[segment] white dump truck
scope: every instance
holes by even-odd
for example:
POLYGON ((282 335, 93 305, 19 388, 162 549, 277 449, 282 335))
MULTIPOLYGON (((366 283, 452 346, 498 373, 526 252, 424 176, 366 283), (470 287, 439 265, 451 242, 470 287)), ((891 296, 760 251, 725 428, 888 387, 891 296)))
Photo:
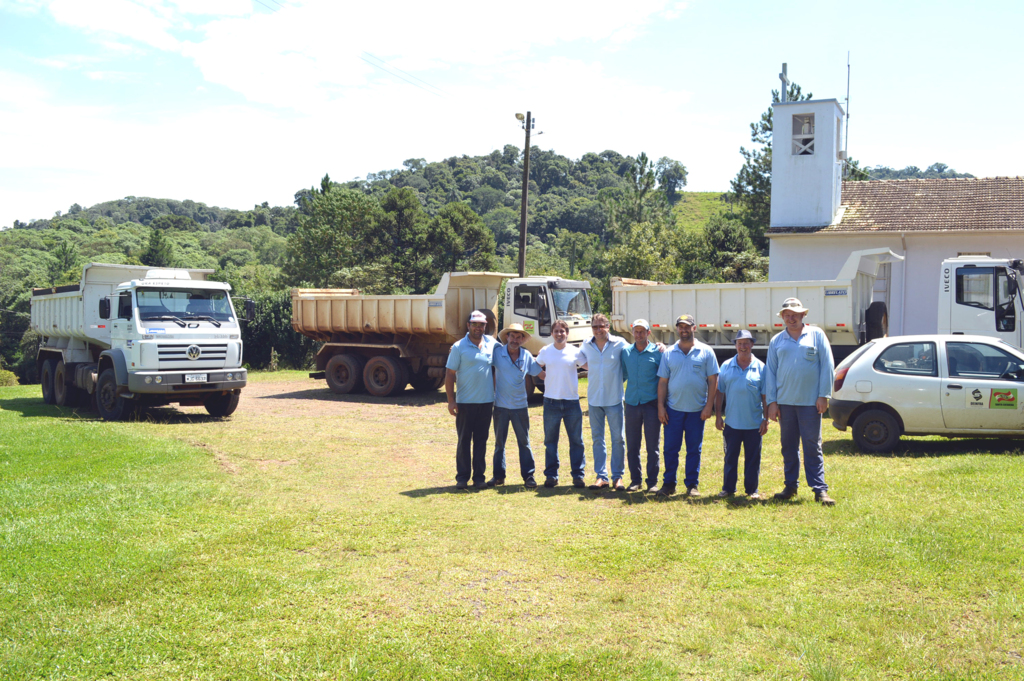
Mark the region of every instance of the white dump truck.
POLYGON ((580 344, 591 336, 590 282, 543 276, 520 278, 510 274, 487 272, 453 272, 444 274, 433 295, 362 295, 352 289, 292 289, 292 324, 295 331, 322 342, 312 377, 325 378, 332 391, 343 394, 365 390, 376 396, 397 395, 410 383, 415 390, 435 390, 444 384, 445 366, 451 345, 466 336, 468 315, 474 310, 481 310, 489 318, 487 333, 493 335, 513 322, 521 323, 532 337, 525 347, 535 355, 543 346, 551 343, 551 322, 560 319, 569 324, 569 343, 580 344), (502 324, 497 321, 500 301, 504 303, 502 324), (500 284, 508 279, 503 293, 500 284))
MULTIPOLYGON (((867 341, 888 335, 888 310, 883 302, 871 300, 879 265, 904 259, 885 248, 852 251, 835 281, 778 281, 746 283, 686 285, 617 278, 611 279, 613 329, 628 336, 630 323, 638 317, 650 320, 655 337, 667 344, 676 340, 674 321, 681 314, 693 314, 697 322, 696 335, 723 357, 733 354, 735 333, 744 329, 751 332, 755 340, 754 351, 763 356, 771 338, 785 327, 776 314, 785 298, 796 297, 810 310, 806 321, 825 330, 837 362, 867 341)), ((1017 347, 1022 347, 1024 311, 1019 293, 1024 265, 1020 259, 997 259, 981 256, 963 256, 944 260, 937 287, 938 329, 906 329, 906 333, 974 334, 998 337, 1017 347)), ((929 300, 919 304, 936 304, 929 300)))
POLYGON ((253 301, 245 300, 245 317, 240 319, 233 308, 229 284, 207 280, 213 270, 155 269, 142 266, 91 263, 84 267, 80 283, 31 291, 31 328, 43 337, 36 357, 45 403, 72 407, 93 398, 101 418, 119 421, 140 408, 173 403, 204 406, 212 416, 228 416, 236 409, 241 389, 247 384, 247 371, 242 366, 243 353, 239 322, 253 318, 253 301))

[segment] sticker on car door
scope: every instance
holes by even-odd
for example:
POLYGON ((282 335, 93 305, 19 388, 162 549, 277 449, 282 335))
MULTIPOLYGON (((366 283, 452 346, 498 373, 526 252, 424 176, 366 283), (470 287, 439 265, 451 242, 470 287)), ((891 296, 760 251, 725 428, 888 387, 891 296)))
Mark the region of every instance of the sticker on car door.
POLYGON ((1001 389, 975 388, 966 394, 966 407, 973 409, 1003 409, 1016 410, 1018 406, 1017 389, 1001 389))

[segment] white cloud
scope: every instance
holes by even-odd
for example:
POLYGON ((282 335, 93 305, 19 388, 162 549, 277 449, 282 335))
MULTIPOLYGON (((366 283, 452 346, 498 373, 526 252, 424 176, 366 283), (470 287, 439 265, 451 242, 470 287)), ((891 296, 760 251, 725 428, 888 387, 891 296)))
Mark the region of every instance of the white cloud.
POLYGON ((93 0, 89 3, 78 0, 54 0, 48 4, 49 11, 59 23, 97 33, 119 35, 164 50, 175 50, 179 42, 168 32, 173 27, 168 18, 159 16, 154 10, 154 6, 146 7, 128 0, 93 0))

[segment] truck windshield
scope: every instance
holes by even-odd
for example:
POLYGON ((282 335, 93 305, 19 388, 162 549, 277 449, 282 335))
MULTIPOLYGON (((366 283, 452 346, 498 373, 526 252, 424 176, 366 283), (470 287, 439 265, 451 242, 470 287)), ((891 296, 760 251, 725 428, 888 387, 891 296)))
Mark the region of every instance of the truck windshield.
POLYGON ((585 289, 560 289, 552 289, 552 293, 557 319, 565 320, 580 319, 590 321, 592 313, 588 295, 585 289))
POLYGON ((222 290, 182 289, 162 288, 138 288, 136 295, 140 318, 144 320, 148 318, 169 316, 179 318, 183 320, 196 319, 203 321, 213 320, 219 322, 234 321, 234 315, 227 292, 222 290))

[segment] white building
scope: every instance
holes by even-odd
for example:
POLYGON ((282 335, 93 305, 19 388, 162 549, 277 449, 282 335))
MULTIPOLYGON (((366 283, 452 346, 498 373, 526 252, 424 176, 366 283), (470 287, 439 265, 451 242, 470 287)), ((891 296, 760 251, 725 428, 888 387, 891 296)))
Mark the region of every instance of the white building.
POLYGON ((890 335, 937 332, 937 298, 940 281, 940 265, 943 259, 963 254, 982 254, 997 257, 1024 257, 1024 177, 1007 178, 895 180, 854 182, 841 180, 845 151, 842 147, 843 110, 836 99, 775 103, 773 109, 772 189, 769 281, 827 280, 835 278, 851 250, 885 247, 905 257, 904 261, 882 266, 874 296, 888 307, 890 335))

